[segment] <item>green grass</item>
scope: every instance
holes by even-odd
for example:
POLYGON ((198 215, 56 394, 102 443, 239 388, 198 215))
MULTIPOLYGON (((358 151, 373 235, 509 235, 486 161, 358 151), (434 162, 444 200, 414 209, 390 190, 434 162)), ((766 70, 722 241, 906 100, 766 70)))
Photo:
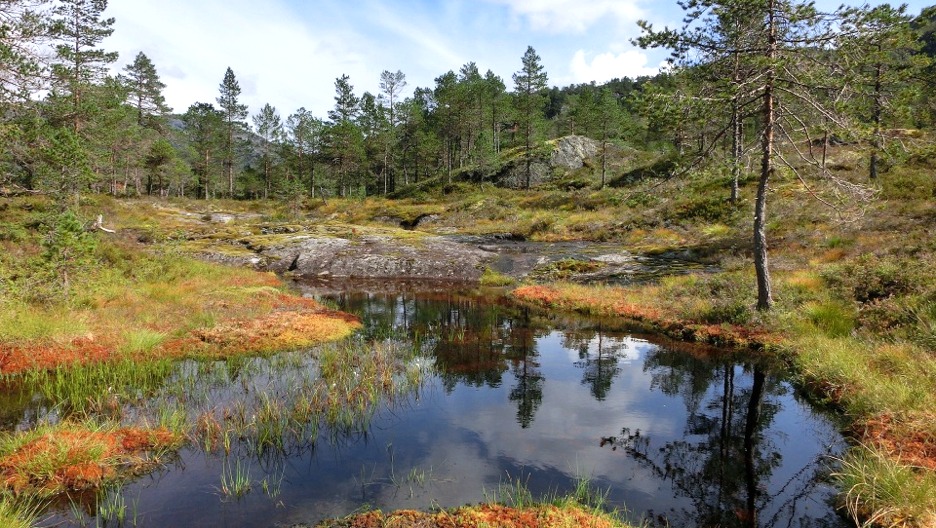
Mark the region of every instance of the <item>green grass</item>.
POLYGON ((843 501, 849 515, 858 526, 891 526, 898 525, 933 526, 936 521, 936 475, 932 472, 921 472, 885 456, 871 448, 860 446, 850 450, 841 463, 841 467, 833 476, 840 489, 845 491, 843 501))
POLYGON ((31 528, 35 526, 38 521, 41 505, 33 500, 21 497, 15 497, 5 492, 0 493, 0 526, 7 528, 31 528))
POLYGON ((120 352, 133 355, 143 354, 147 354, 151 352, 166 340, 167 334, 146 329, 131 330, 125 335, 125 344, 121 347, 120 352))
POLYGON ((59 339, 66 339, 87 334, 89 328, 82 317, 78 317, 67 307, 57 307, 33 306, 19 299, 7 299, 7 303, 0 303, 0 341, 15 342, 44 341, 59 339))
POLYGON ((802 307, 803 314, 808 322, 818 331, 829 337, 846 337, 855 329, 856 321, 856 314, 854 309, 839 302, 809 302, 802 307))
POLYGON ((220 491, 225 497, 239 499, 251 491, 253 484, 251 477, 249 466, 244 462, 238 459, 231 465, 230 460, 226 460, 222 467, 220 482, 220 491))

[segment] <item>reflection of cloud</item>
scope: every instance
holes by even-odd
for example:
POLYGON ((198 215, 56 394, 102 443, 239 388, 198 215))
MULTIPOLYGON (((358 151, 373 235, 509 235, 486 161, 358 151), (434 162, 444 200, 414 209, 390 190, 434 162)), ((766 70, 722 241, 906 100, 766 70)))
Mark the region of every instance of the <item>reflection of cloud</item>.
MULTIPOLYGON (((658 392, 650 390, 650 375, 643 370, 639 359, 656 346, 645 341, 628 338, 602 336, 602 347, 617 347, 622 358, 620 374, 616 377, 605 401, 598 402, 581 382, 579 369, 549 368, 556 363, 571 365, 579 360, 578 351, 562 346, 564 336, 557 332, 537 339, 538 360, 544 365, 543 400, 529 428, 523 430, 516 422, 515 407, 476 401, 472 403, 457 397, 461 407, 450 415, 453 425, 471 431, 488 447, 491 456, 505 459, 516 465, 534 468, 552 468, 574 476, 575 472, 616 482, 628 480, 628 489, 654 495, 660 484, 623 453, 600 448, 600 438, 619 433, 624 427, 662 438, 669 438, 679 434, 685 420, 684 412, 677 407, 659 411, 673 400, 658 392)), ((598 337, 588 340, 589 352, 597 353, 598 337)), ((507 399, 507 390, 501 390, 499 398, 507 399)))
MULTIPOLYGON (((649 352, 657 348, 657 346, 646 341, 628 336, 623 337, 600 335, 596 335, 588 340, 587 347, 588 353, 593 356, 597 356, 599 352, 599 345, 604 356, 614 355, 619 364, 626 364, 641 360, 649 352)), ((578 349, 562 347, 571 363, 579 362, 580 358, 578 349)))
POLYGON ((643 17, 644 13, 636 0, 487 0, 490 2, 508 6, 515 16, 527 19, 534 30, 561 33, 567 32, 578 33, 584 32, 596 23, 610 17, 615 18, 619 21, 632 23, 643 17))
POLYGON ((629 77, 650 76, 656 74, 661 67, 647 67, 648 57, 644 52, 634 49, 617 53, 609 52, 587 57, 585 51, 579 49, 573 56, 570 66, 574 82, 581 83, 588 83, 594 81, 599 84, 617 78, 629 77))

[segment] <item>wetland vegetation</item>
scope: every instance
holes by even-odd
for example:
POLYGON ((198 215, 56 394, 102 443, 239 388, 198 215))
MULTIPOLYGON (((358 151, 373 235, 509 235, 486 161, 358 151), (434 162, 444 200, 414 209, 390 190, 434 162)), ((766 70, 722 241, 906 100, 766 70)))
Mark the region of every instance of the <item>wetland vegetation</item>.
POLYGON ((6 0, 0 15, 0 525, 7 526, 545 526, 933 526, 936 522, 936 142, 936 8, 845 6, 828 14, 797 0, 687 2, 683 27, 660 30, 642 22, 635 44, 672 50, 671 68, 650 77, 550 88, 540 56, 529 46, 509 92, 501 77, 470 62, 404 97, 405 74, 383 71, 379 94, 356 94, 347 74, 335 79, 335 106, 324 121, 303 108, 283 120, 269 103, 248 124, 237 76, 227 67, 216 101, 171 114, 156 67, 143 52, 116 77, 107 73, 117 55, 103 51, 114 25, 103 0, 6 0))

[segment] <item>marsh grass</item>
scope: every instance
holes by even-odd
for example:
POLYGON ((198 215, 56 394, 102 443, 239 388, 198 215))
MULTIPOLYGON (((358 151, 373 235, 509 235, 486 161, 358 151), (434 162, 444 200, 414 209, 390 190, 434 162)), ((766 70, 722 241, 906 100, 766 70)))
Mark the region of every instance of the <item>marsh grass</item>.
POLYGON ((0 492, 0 526, 7 528, 33 528, 37 523, 42 507, 41 503, 33 499, 14 496, 6 492, 0 492))
POLYGON ((131 330, 126 335, 124 344, 118 349, 120 353, 134 355, 141 355, 145 356, 149 355, 167 339, 167 334, 160 332, 147 329, 131 330))
POLYGON ((30 371, 24 377, 26 385, 37 389, 50 404, 57 406, 70 413, 88 414, 94 411, 117 410, 124 404, 154 395, 166 386, 167 382, 176 370, 175 362, 167 359, 154 361, 138 361, 129 357, 116 361, 57 368, 53 370, 30 371))
POLYGON ((849 515, 857 526, 892 526, 899 525, 932 526, 936 523, 936 475, 932 472, 922 472, 884 455, 879 451, 863 445, 850 450, 841 462, 840 468, 833 476, 840 488, 844 490, 844 505, 849 515))
MULTIPOLYGON (((110 522, 114 522, 119 526, 123 526, 128 520, 128 504, 119 485, 102 491, 97 498, 96 505, 96 517, 98 522, 102 521, 106 524, 110 522)), ((132 525, 135 526, 138 520, 134 514, 130 520, 132 525)))
POLYGON ((802 308, 802 313, 809 322, 818 331, 829 337, 847 337, 856 327, 856 310, 840 302, 830 301, 827 302, 808 302, 802 308))
POLYGON ((513 278, 495 271, 490 268, 486 267, 483 272, 480 279, 480 283, 482 286, 495 287, 501 287, 513 285, 516 281, 513 278))
POLYGON ((230 459, 226 459, 222 467, 220 479, 220 492, 227 498, 239 499, 251 491, 253 485, 249 464, 238 459, 231 463, 230 459))
POLYGON ((10 300, 6 305, 0 303, 0 340, 10 342, 21 342, 65 340, 87 334, 88 326, 82 317, 75 317, 68 307, 52 307, 34 306, 18 300, 10 300))

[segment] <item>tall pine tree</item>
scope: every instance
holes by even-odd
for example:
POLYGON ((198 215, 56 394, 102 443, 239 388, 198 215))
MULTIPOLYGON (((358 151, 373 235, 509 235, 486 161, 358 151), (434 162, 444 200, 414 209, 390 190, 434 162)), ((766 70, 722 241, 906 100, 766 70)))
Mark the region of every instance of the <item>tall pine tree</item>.
POLYGON ((515 86, 515 97, 517 124, 523 139, 525 170, 525 188, 529 189, 531 185, 531 170, 534 144, 539 141, 544 118, 543 111, 546 101, 542 92, 547 88, 547 75, 533 47, 529 46, 522 59, 522 69, 513 75, 513 79, 515 86))
POLYGON ((140 51, 133 62, 124 68, 127 76, 123 79, 127 87, 129 103, 136 109, 138 122, 142 126, 158 127, 158 119, 172 111, 165 102, 165 98, 162 92, 166 86, 160 79, 154 64, 144 53, 140 51))
POLYGON ((69 112, 64 119, 71 124, 72 130, 76 135, 80 135, 81 129, 92 116, 94 111, 93 106, 88 104, 85 97, 89 87, 102 81, 107 73, 108 66, 117 60, 118 56, 117 52, 107 52, 99 47, 102 41, 113 33, 114 18, 103 18, 103 13, 107 6, 107 0, 61 0, 53 10, 52 36, 59 42, 55 47, 56 61, 53 65, 53 90, 60 95, 67 95, 70 100, 69 112))
POLYGON ((197 179, 196 197, 208 199, 212 196, 213 180, 212 175, 217 164, 217 154, 224 142, 224 115, 209 103, 196 103, 191 105, 182 117, 185 124, 185 133, 189 140, 194 156, 192 163, 192 169, 197 179))
POLYGON ((223 117, 224 127, 223 166, 228 186, 228 197, 234 197, 236 143, 238 133, 242 132, 246 126, 245 120, 248 115, 247 106, 239 103, 239 97, 241 93, 241 89, 233 71, 229 66, 226 71, 222 82, 219 87, 220 96, 216 99, 223 117))
POLYGON ((280 143, 283 133, 283 127, 281 119, 275 108, 267 102, 258 114, 253 117, 253 122, 257 133, 262 139, 262 156, 264 183, 264 198, 268 198, 270 192, 272 187, 273 171, 273 155, 274 147, 280 143))

